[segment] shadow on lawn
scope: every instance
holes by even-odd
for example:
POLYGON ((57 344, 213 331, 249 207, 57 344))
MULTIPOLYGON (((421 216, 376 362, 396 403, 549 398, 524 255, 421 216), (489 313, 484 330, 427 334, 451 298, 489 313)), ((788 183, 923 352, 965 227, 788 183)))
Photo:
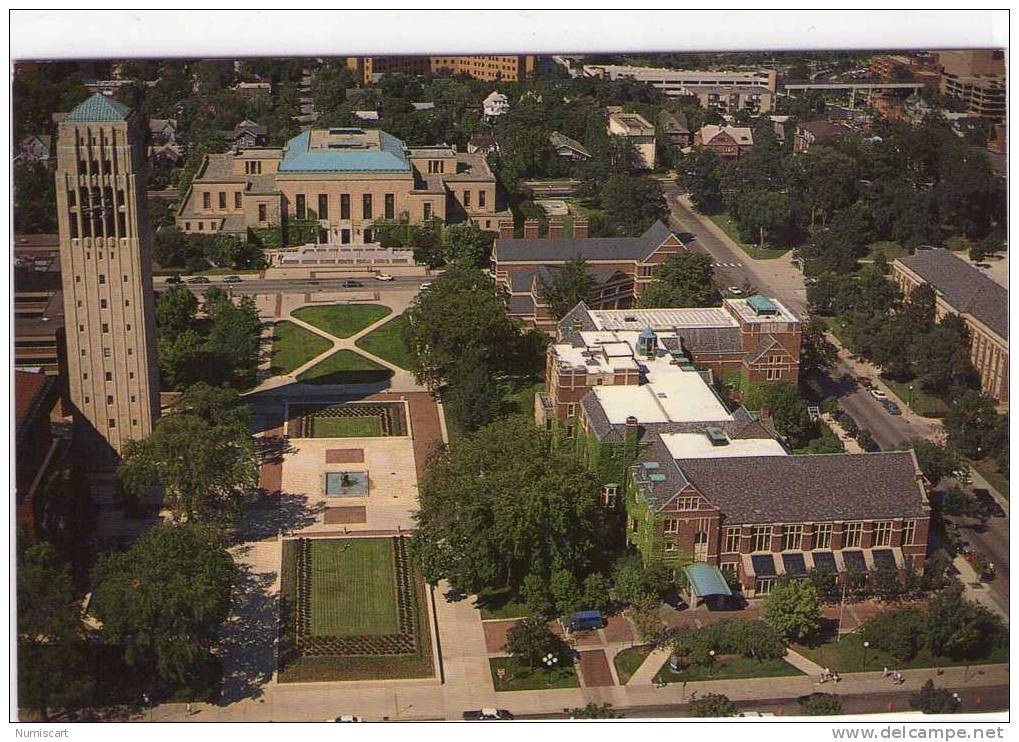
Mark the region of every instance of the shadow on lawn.
POLYGON ((272 592, 275 573, 254 573, 248 565, 241 565, 234 588, 232 612, 223 628, 218 650, 223 664, 222 686, 219 701, 222 706, 247 698, 259 698, 263 693, 263 687, 272 680, 274 658, 273 651, 276 631, 275 598, 272 592))

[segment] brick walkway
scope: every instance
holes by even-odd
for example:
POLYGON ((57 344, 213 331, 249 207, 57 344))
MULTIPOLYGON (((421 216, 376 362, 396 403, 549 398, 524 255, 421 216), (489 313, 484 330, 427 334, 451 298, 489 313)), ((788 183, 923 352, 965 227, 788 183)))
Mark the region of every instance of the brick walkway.
POLYGON ((604 650, 581 651, 579 655, 578 664, 583 687, 609 687, 615 685, 610 667, 604 650))
POLYGON ((401 393, 385 392, 364 397, 364 399, 375 401, 393 401, 406 400, 409 414, 417 476, 419 481, 423 475, 427 461, 435 447, 442 444, 442 435, 436 402, 429 392, 407 392, 401 393))
POLYGON ((517 620, 506 620, 504 621, 487 621, 483 622, 483 626, 486 648, 489 653, 504 652, 508 631, 516 624, 517 620))

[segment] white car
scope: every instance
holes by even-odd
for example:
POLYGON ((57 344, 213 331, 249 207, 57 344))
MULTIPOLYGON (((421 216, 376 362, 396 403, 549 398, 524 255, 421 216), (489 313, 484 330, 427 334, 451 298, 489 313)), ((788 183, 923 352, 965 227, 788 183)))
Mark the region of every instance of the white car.
POLYGON ((430 282, 424 282, 426 283, 421 283, 419 286, 419 290, 423 291, 429 289, 429 288, 431 284, 430 282))
POLYGON ((335 718, 326 719, 327 722, 339 722, 344 723, 359 722, 363 721, 361 717, 353 715, 342 715, 335 718))
POLYGON ((744 293, 742 289, 738 287, 734 286, 729 286, 731 287, 727 287, 727 291, 734 296, 740 296, 744 293))
POLYGON ((887 394, 881 390, 876 388, 871 388, 870 392, 873 397, 878 400, 887 400, 888 398, 887 394))
POLYGON ((384 273, 379 273, 374 276, 375 280, 387 282, 395 280, 392 275, 384 273))

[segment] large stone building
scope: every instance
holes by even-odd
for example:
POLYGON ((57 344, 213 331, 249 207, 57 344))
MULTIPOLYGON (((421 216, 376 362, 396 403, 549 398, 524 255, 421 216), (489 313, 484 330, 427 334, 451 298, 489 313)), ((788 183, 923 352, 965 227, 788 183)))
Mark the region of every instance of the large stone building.
POLYGON ((951 313, 960 314, 965 321, 971 335, 971 361, 981 377, 981 388, 984 393, 1002 403, 1008 403, 1008 290, 985 275, 977 268, 943 248, 931 249, 918 249, 913 255, 894 260, 891 275, 906 296, 922 283, 930 284, 936 295, 936 309, 938 317, 951 313))
POLYGON ((578 457, 601 479, 603 506, 625 517, 626 539, 650 562, 664 563, 673 572, 692 562, 726 573, 749 596, 766 595, 777 580, 804 575, 812 569, 827 570, 839 580, 848 574, 920 568, 926 556, 930 511, 922 476, 912 451, 853 455, 793 456, 776 433, 767 408, 755 412, 726 403, 715 389, 719 375, 735 388, 742 384, 729 369, 738 366, 758 383, 797 380, 800 324, 779 306, 764 300, 727 300, 722 308, 597 311, 579 305, 558 324, 556 341, 549 348, 545 392, 536 396, 535 420, 572 444, 578 457), (759 313, 771 304, 780 314, 759 313))
POLYGON ((273 228, 294 219, 317 226, 317 243, 358 244, 373 242, 372 226, 378 221, 398 220, 417 224, 430 219, 455 222, 471 219, 483 229, 495 229, 497 212, 495 177, 482 154, 459 153, 447 145, 411 148, 383 130, 348 127, 307 130, 291 139, 283 149, 253 148, 206 156, 175 215, 177 228, 188 233, 223 232, 245 238, 249 229, 273 228))
POLYGON ((111 450, 119 454, 128 440, 147 438, 158 415, 159 374, 156 356, 155 314, 144 187, 144 137, 134 113, 121 103, 97 93, 72 110, 59 125, 57 144, 56 194, 59 227, 69 396, 90 448, 99 456, 111 450))
POLYGON ((941 94, 960 100, 972 115, 998 120, 1004 119, 1007 107, 1005 58, 1003 50, 971 50, 967 51, 941 51, 938 55, 942 70, 940 89, 941 94))
POLYGON ((347 65, 355 74, 358 84, 370 85, 377 81, 379 75, 399 73, 417 76, 433 73, 463 74, 479 80, 492 81, 500 80, 518 82, 536 74, 537 58, 532 55, 469 55, 465 56, 397 56, 351 57, 347 58, 347 65))
POLYGON ((580 218, 574 220, 573 237, 564 237, 564 220, 554 217, 549 223, 548 238, 539 238, 537 220, 525 221, 523 238, 513 238, 512 223, 502 223, 492 254, 493 274, 509 296, 508 310, 510 315, 530 327, 553 331, 556 321, 542 295, 541 284, 550 280, 553 274, 572 259, 579 257, 585 259, 589 274, 596 280, 594 308, 625 308, 633 306, 646 284, 652 281, 655 269, 674 253, 687 249, 680 239, 662 222, 657 222, 639 237, 587 238, 587 221, 580 218))

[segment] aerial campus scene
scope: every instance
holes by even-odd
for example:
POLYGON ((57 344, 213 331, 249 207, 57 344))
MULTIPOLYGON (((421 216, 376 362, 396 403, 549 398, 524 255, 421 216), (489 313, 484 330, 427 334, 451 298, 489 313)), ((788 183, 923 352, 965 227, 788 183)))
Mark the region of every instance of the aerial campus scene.
POLYGON ((779 51, 665 51, 348 56, 339 41, 330 55, 255 56, 12 58, 12 555, 12 719, 35 726, 84 722, 264 722, 759 718, 1003 718, 1009 707, 1009 523, 1007 138, 1006 49, 981 46, 779 51))

